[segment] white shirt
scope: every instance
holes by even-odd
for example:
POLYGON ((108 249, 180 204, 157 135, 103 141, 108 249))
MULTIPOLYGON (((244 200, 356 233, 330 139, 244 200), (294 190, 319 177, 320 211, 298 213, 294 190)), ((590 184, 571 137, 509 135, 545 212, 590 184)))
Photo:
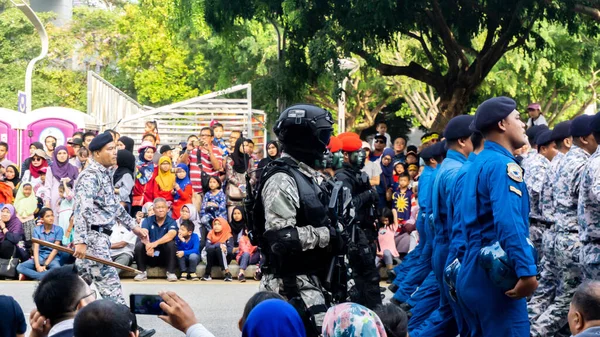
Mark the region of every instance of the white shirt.
POLYGON ((375 160, 377 161, 369 161, 365 162, 365 165, 361 171, 365 172, 369 177, 370 178, 372 178, 377 177, 381 175, 382 171, 380 163, 380 159, 375 160))
POLYGON ((190 326, 186 332, 186 337, 214 337, 214 335, 201 324, 199 323, 198 323, 194 325, 190 326))
POLYGON ((48 334, 48 337, 52 337, 53 335, 57 334, 66 330, 71 330, 73 329, 74 321, 74 317, 73 319, 69 319, 62 321, 55 325, 51 328, 48 334))
POLYGON ((136 235, 121 224, 117 223, 112 228, 112 233, 110 237, 110 242, 112 244, 124 241, 128 243, 124 248, 112 249, 110 251, 111 257, 113 257, 125 253, 133 257, 133 252, 135 247, 136 239, 136 235))
POLYGON ((534 121, 530 118, 528 119, 527 124, 527 128, 529 128, 535 125, 548 125, 546 120, 544 116, 543 115, 539 115, 537 119, 534 121))

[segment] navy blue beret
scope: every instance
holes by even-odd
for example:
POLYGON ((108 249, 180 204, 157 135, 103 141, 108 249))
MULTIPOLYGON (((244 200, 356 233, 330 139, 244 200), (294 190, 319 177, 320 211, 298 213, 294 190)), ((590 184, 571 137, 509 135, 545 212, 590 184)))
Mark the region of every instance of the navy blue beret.
POLYGON ((483 102, 476 110, 475 118, 470 127, 472 131, 484 131, 491 126, 494 125, 506 117, 516 109, 516 103, 513 99, 503 96, 502 96, 489 99, 483 102))
POLYGON ((592 120, 591 127, 591 128, 593 132, 600 132, 600 111, 594 115, 592 120))
POLYGON ((101 150, 103 147, 109 143, 114 141, 113 137, 111 133, 107 131, 105 131, 105 132, 94 137, 92 141, 90 143, 88 147, 88 149, 92 152, 101 150))
POLYGON ((546 130, 539 132, 536 137, 535 142, 538 146, 546 145, 554 140, 552 136, 553 131, 549 130, 546 130))
POLYGON ((432 146, 433 147, 432 152, 433 150, 433 155, 434 157, 445 156, 447 151, 447 146, 446 148, 447 143, 446 140, 444 140, 442 141, 437 143, 432 146))
POLYGON ((468 115, 460 115, 462 116, 457 116, 451 119, 447 125, 444 131, 444 137, 448 140, 454 140, 470 136, 474 132, 469 128, 474 119, 474 116, 468 115))
POLYGON ((572 120, 570 128, 570 132, 571 136, 576 137, 584 137, 590 135, 592 132, 592 121, 595 117, 588 115, 581 115, 572 120))
POLYGON ((426 160, 430 159, 434 157, 434 148, 435 144, 432 145, 427 147, 420 152, 419 155, 422 159, 426 160))
POLYGON ((531 127, 526 131, 526 135, 530 141, 532 147, 533 146, 537 144, 536 139, 538 134, 549 129, 547 125, 541 124, 543 125, 535 125, 531 127))
POLYGON ((552 136, 553 140, 561 140, 570 137, 570 131, 571 121, 569 120, 570 121, 565 121, 560 123, 555 126, 553 130, 552 129, 553 134, 552 136))

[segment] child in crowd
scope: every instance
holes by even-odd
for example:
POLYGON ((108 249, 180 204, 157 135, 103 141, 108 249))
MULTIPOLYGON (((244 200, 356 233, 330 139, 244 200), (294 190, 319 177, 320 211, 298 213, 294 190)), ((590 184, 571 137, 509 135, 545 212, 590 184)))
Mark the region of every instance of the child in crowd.
POLYGON ((416 185, 416 184, 418 180, 419 170, 419 166, 416 164, 412 164, 408 165, 408 171, 407 169, 410 179, 410 185, 409 185, 411 188, 416 185))
MULTIPOLYGON (((247 268, 249 264, 259 264, 261 257, 260 253, 257 246, 252 245, 249 238, 247 234, 247 230, 245 228, 242 232, 242 235, 239 240, 239 245, 237 249, 237 253, 236 260, 238 262, 240 270, 239 269, 238 279, 241 283, 246 281, 244 273, 247 268)), ((256 280, 256 274, 255 277, 256 280)))
POLYGON ((74 196, 71 187, 71 182, 67 183, 63 180, 61 185, 59 185, 58 190, 59 194, 59 198, 57 202, 58 206, 57 223, 65 232, 69 226, 69 220, 73 211, 73 206, 74 202, 73 198, 74 196))
POLYGON ((172 217, 176 220, 180 218, 180 211, 183 206, 192 202, 192 196, 193 192, 191 182, 189 176, 189 170, 188 166, 182 163, 177 166, 176 171, 176 181, 174 185, 173 195, 174 197, 174 202, 172 206, 172 217))
POLYGON ((49 207, 50 205, 50 189, 47 187, 45 185, 47 169, 45 167, 41 169, 40 170, 39 175, 39 179, 34 183, 33 187, 36 197, 40 197, 43 201, 44 203, 44 207, 49 207))
POLYGON ((222 124, 217 121, 212 121, 210 125, 213 130, 214 135, 213 144, 214 145, 218 147, 222 152, 224 156, 228 156, 229 154, 229 150, 223 137, 224 133, 224 128, 222 124))
POLYGON ((405 172, 406 170, 405 164, 399 161, 396 161, 393 165, 393 173, 394 171, 393 178, 395 183, 398 183, 399 175, 405 172))
POLYGON ((412 188, 413 194, 411 205, 411 212, 410 219, 406 220, 406 221, 402 227, 400 232, 397 232, 396 241, 396 245, 401 258, 402 258, 415 247, 419 240, 418 232, 416 230, 416 223, 419 211, 418 194, 418 184, 414 184, 416 185, 412 188), (410 237, 406 238, 402 232, 407 233, 411 236, 414 237, 414 241, 411 241, 410 237))
POLYGON ((206 236, 207 231, 211 230, 211 224, 215 218, 227 218, 226 197, 221 188, 221 180, 217 177, 212 176, 209 178, 208 185, 209 191, 206 192, 203 199, 200 214, 203 226, 201 238, 201 246, 205 248, 206 236))
POLYGON ((224 273, 225 276, 224 281, 228 282, 232 282, 232 276, 228 268, 228 262, 233 250, 233 240, 230 227, 228 223, 224 218, 218 217, 213 222, 211 231, 207 234, 206 249, 207 261, 205 274, 202 278, 203 281, 207 281, 212 280, 211 275, 211 270, 213 265, 218 265, 224 273))
MULTIPOLYGON (((178 226, 185 220, 191 221, 194 225, 194 232, 201 238, 201 229, 202 225, 199 214, 195 207, 192 203, 188 203, 181 207, 180 212, 180 217, 177 221, 178 226)), ((200 250, 201 251, 203 247, 201 245, 200 250)))
MULTIPOLYGON (((62 245, 70 249, 74 249, 73 239, 74 237, 73 232, 74 223, 73 218, 74 220, 74 215, 72 212, 68 220, 69 224, 65 231, 64 230, 64 235, 62 239, 62 245)), ((62 252, 59 253, 61 265, 70 264, 75 263, 75 257, 70 254, 62 252)))
POLYGON ((181 273, 180 278, 181 281, 186 281, 189 275, 192 281, 198 281, 199 279, 195 269, 200 261, 200 241, 198 235, 194 231, 195 224, 188 220, 183 220, 179 226, 178 235, 176 238, 177 250, 176 255, 181 273))
POLYGON ((153 120, 154 121, 147 121, 145 122, 144 135, 148 134, 152 134, 154 137, 154 145, 156 145, 160 143, 160 137, 159 137, 157 121, 153 120))
POLYGON ((380 226, 379 232, 378 234, 379 248, 376 254, 376 263, 378 266, 382 260, 387 270, 387 283, 389 283, 396 278, 396 276, 393 270, 393 266, 394 258, 398 258, 399 254, 396 247, 395 239, 395 234, 398 227, 397 223, 394 222, 394 218, 392 211, 388 208, 384 208, 381 212, 381 216, 379 220, 380 226))
POLYGON ((89 154, 89 150, 85 147, 81 147, 77 152, 76 159, 77 157, 76 163, 78 164, 74 165, 79 169, 80 172, 84 170, 88 163, 89 154))
POLYGON ((166 156, 162 156, 159 160, 158 165, 158 172, 155 179, 154 190, 154 198, 164 198, 167 202, 169 206, 174 200, 172 192, 174 189, 176 178, 175 174, 172 171, 172 163, 171 158, 166 156))
MULTIPOLYGON (((31 279, 40 280, 47 270, 54 268, 60 267, 59 257, 57 258, 58 251, 51 248, 33 243, 33 258, 18 265, 16 271, 31 279)), ((42 222, 42 226, 38 226, 34 229, 33 238, 60 245, 64 235, 63 229, 59 226, 54 225, 54 215, 52 209, 48 208, 44 208, 40 211, 40 215, 42 222)))
POLYGON ((25 241, 25 246, 28 250, 31 246, 31 239, 33 235, 33 231, 36 225, 35 214, 38 207, 38 201, 33 192, 33 187, 31 183, 25 181, 19 188, 14 203, 15 210, 18 218, 21 222, 23 226, 25 241))
POLYGON ((408 251, 410 246, 410 232, 414 231, 414 226, 406 225, 406 222, 411 218, 411 214, 413 197, 413 193, 409 186, 410 182, 408 173, 402 173, 399 177, 399 182, 394 188, 394 192, 392 197, 393 213, 395 223, 399 226, 396 235, 396 244, 397 250, 401 257, 404 257, 408 251))
POLYGON ((380 319, 385 329, 386 333, 388 337, 408 337, 408 317, 406 313, 401 308, 396 305, 392 303, 388 303, 384 305, 378 305, 374 310, 374 311, 380 319))

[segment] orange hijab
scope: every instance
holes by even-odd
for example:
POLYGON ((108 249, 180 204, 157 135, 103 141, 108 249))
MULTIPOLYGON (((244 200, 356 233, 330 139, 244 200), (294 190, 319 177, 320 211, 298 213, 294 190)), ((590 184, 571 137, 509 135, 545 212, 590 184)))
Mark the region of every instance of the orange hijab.
POLYGON ((219 221, 222 227, 222 228, 221 232, 215 234, 214 229, 213 229, 208 233, 207 237, 210 241, 212 243, 226 243, 228 239, 232 237, 232 232, 228 222, 223 218, 219 217, 213 220, 213 227, 215 226, 214 225, 215 221, 219 221))
POLYGON ((172 162, 170 158, 166 156, 162 156, 159 160, 158 165, 158 173, 155 179, 159 186, 160 190, 165 191, 171 191, 174 189, 174 185, 176 180, 176 175, 170 171, 164 172, 160 169, 161 164, 167 161, 172 168, 172 162))

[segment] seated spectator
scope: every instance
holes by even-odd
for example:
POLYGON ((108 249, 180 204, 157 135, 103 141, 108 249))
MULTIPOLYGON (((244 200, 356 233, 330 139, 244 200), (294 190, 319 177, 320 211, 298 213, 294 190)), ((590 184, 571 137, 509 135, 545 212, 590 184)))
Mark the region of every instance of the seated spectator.
POLYGON ((159 158, 159 163, 156 177, 155 178, 154 190, 153 194, 155 198, 162 198, 166 200, 170 205, 174 200, 173 194, 176 178, 175 174, 172 171, 172 162, 170 157, 163 156, 159 158))
POLYGON ((95 137, 95 133, 91 131, 90 131, 83 133, 83 146, 86 148, 88 148, 91 142, 95 137))
POLYGON ((13 205, 7 204, 8 205, 3 205, 0 211, 0 258, 9 259, 14 256, 23 261, 29 258, 27 252, 19 247, 18 243, 24 239, 24 233, 21 221, 17 217, 15 209, 13 205))
POLYGON ((138 160, 136 164, 136 176, 133 190, 132 205, 132 213, 137 213, 143 205, 154 200, 154 189, 155 179, 157 171, 152 160, 156 149, 150 142, 143 142, 138 150, 138 160))
MULTIPOLYGON (((74 235, 73 226, 74 228, 74 216, 72 212, 69 221, 69 226, 65 230, 64 235, 62 241, 62 245, 70 249, 74 249, 73 239, 74 235)), ((75 257, 69 253, 63 252, 59 252, 60 261, 61 265, 71 264, 75 263, 75 257)))
POLYGON ((270 299, 262 302, 252 309, 245 322, 242 329, 242 337, 306 337, 306 331, 304 325, 300 316, 294 307, 290 304, 283 300, 277 299, 270 299))
POLYGON ((394 221, 394 218, 392 212, 389 208, 384 208, 381 212, 381 216, 379 220, 379 228, 378 236, 379 248, 376 254, 376 264, 383 262, 387 270, 387 283, 391 283, 396 277, 393 268, 394 258, 398 258, 399 254, 396 247, 395 236, 398 226, 394 221))
POLYGON ((221 188, 221 182, 218 177, 210 176, 208 183, 209 190, 205 194, 202 202, 202 206, 200 211, 201 221, 203 225, 201 239, 201 247, 205 247, 206 233, 212 228, 211 225, 214 219, 220 217, 225 219, 227 218, 226 197, 221 188))
POLYGON ((285 300, 281 295, 275 292, 269 291, 260 291, 251 296, 250 299, 246 302, 242 316, 238 322, 238 327, 240 331, 241 331, 249 315, 254 308, 259 304, 266 300, 273 299, 285 300))
POLYGON ((4 173, 4 183, 9 185, 15 193, 20 183, 20 174, 16 165, 12 164, 11 164, 7 166, 6 167, 4 173))
POLYGON ((126 150, 133 154, 135 142, 132 138, 125 136, 123 136, 118 139, 117 144, 117 150, 126 150))
MULTIPOLYGON (((17 266, 17 272, 31 279, 40 280, 45 273, 49 270, 60 267, 60 258, 57 258, 58 251, 54 249, 34 243, 33 246, 33 258, 22 263, 17 266)), ((43 225, 35 227, 33 237, 40 240, 53 243, 57 245, 61 244, 64 234, 63 230, 60 226, 54 225, 54 215, 52 209, 45 208, 40 211, 40 217, 43 225)))
MULTIPOLYGON (((135 234, 120 223, 118 221, 112 228, 112 233, 110 237, 110 241, 111 245, 110 250, 111 259, 115 262, 129 267, 133 261, 133 256, 137 238, 135 234)), ((119 276, 122 272, 122 269, 117 269, 119 276)))
POLYGON ((406 167, 404 163, 397 161, 393 163, 393 177, 394 183, 398 183, 398 179, 400 175, 401 174, 406 172, 406 167))
MULTIPOLYGON (((154 146, 158 145, 158 143, 155 135, 154 135, 150 133, 147 133, 142 136, 142 142, 148 142, 152 144, 152 146, 154 146)), ((157 155, 160 157, 160 154, 157 155)))
POLYGON ((218 217, 213 222, 211 231, 207 234, 206 251, 207 260, 205 274, 202 278, 203 281, 207 281, 212 280, 210 273, 213 265, 218 265, 225 274, 224 280, 227 282, 232 282, 232 276, 228 268, 228 263, 231 259, 233 248, 233 239, 230 227, 228 223, 224 218, 218 217))
POLYGON ((176 171, 176 179, 173 192, 174 196, 174 202, 172 205, 172 217, 176 220, 180 218, 180 211, 183 206, 192 202, 192 196, 193 192, 190 178, 189 177, 189 168, 184 164, 178 164, 176 171))
POLYGON ((30 154, 28 158, 24 159, 21 165, 21 171, 20 169, 21 179, 22 179, 24 175, 25 172, 29 169, 29 165, 31 164, 32 159, 35 154, 35 150, 39 149, 42 150, 44 149, 43 144, 40 142, 33 142, 29 147, 29 152, 30 154))
POLYGON ((364 166, 361 171, 366 173, 369 178, 371 186, 378 186, 380 183, 380 176, 382 172, 379 159, 374 161, 370 161, 370 156, 371 148, 368 143, 363 141, 362 143, 362 147, 365 152, 365 162, 364 166))
POLYGON ((69 225, 69 220, 73 212, 74 196, 72 188, 72 183, 65 180, 63 180, 61 185, 58 188, 59 198, 57 201, 58 207, 56 219, 56 223, 65 231, 69 225))
POLYGON ((73 325, 73 337, 136 337, 140 334, 137 329, 137 320, 134 314, 132 314, 127 306, 119 304, 107 299, 100 299, 89 304, 80 310, 75 317, 73 325))
POLYGON ((403 137, 397 137, 394 141, 393 145, 394 155, 393 160, 394 162, 398 161, 402 163, 405 163, 406 157, 405 153, 406 145, 406 139, 403 137))
POLYGON ((252 245, 249 238, 247 234, 247 230, 245 228, 242 233, 243 234, 239 240, 239 246, 237 249, 237 253, 236 260, 239 265, 239 270, 238 279, 241 283, 246 281, 244 273, 247 268, 249 264, 259 264, 261 259, 261 255, 259 251, 257 246, 252 245))
POLYGON ((255 175, 257 182, 259 181, 262 174, 263 169, 271 162, 276 159, 280 157, 281 153, 279 146, 277 141, 274 140, 267 143, 267 156, 259 161, 255 175))
POLYGON ((200 220, 199 214, 194 205, 189 203, 182 207, 180 213, 180 218, 176 221, 179 226, 183 220, 190 220, 194 225, 194 231, 200 239, 201 233, 202 224, 200 220))
POLYGON ((33 231, 36 225, 35 214, 38 207, 37 203, 38 203, 37 199, 33 191, 33 187, 31 183, 27 182, 22 184, 19 188, 14 203, 15 210, 18 218, 22 224, 24 235, 25 245, 26 249, 31 247, 31 239, 33 235, 33 231))
POLYGON ((570 309, 568 313, 568 323, 572 336, 577 337, 595 337, 600 335, 600 281, 596 280, 589 280, 580 285, 576 290, 570 305, 570 309))
POLYGON ((408 337, 408 319, 407 315, 401 308, 396 305, 392 303, 388 303, 384 305, 379 305, 374 311, 381 320, 386 332, 388 337, 408 337))
POLYGON ((145 203, 141 210, 145 218, 155 215, 154 210, 154 203, 152 202, 149 202, 145 203))
POLYGON ((135 158, 133 154, 126 150, 119 150, 117 153, 117 168, 113 175, 114 191, 123 207, 129 212, 131 211, 132 194, 134 186, 135 164, 135 158))
POLYGON ((96 300, 97 295, 96 291, 92 290, 84 280, 78 276, 78 271, 76 265, 68 265, 51 270, 42 278, 34 292, 33 297, 36 308, 30 314, 30 323, 32 331, 30 337, 73 337, 73 324, 77 311, 96 300))
POLYGON ((175 150, 175 148, 174 148, 169 145, 162 145, 159 150, 160 155, 161 157, 165 156, 171 158, 172 160, 173 154, 173 150, 175 150))
POLYGON ((168 291, 170 292, 159 292, 159 296, 164 300, 159 305, 162 310, 167 314, 158 317, 164 321, 164 322, 185 333, 187 337, 214 337, 214 335, 207 330, 203 325, 198 322, 189 304, 182 299, 176 294, 176 293, 168 291))
POLYGON ((246 228, 246 222, 244 218, 244 213, 242 207, 236 206, 233 210, 231 214, 231 219, 230 226, 232 230, 232 234, 234 239, 234 246, 237 247, 239 240, 244 233, 244 231, 246 228))
POLYGON ((410 179, 410 187, 413 187, 418 180, 419 170, 419 166, 416 164, 409 164, 408 167, 408 171, 407 169, 410 179))
POLYGON ((0 311, 2 314, 2 319, 0 319, 0 336, 9 336, 24 337, 27 329, 27 324, 22 310, 19 304, 12 296, 0 295, 0 311))
POLYGON ((176 238, 177 250, 176 254, 181 273, 180 278, 181 281, 185 281, 188 279, 188 275, 194 282, 199 280, 196 270, 197 266, 200 261, 200 241, 198 235, 194 231, 194 224, 189 220, 183 220, 179 226, 178 235, 176 238))
POLYGON ((149 240, 145 242, 139 241, 135 247, 135 256, 138 268, 142 273, 135 276, 134 280, 139 281, 143 281, 147 280, 146 266, 149 264, 154 266, 165 265, 167 270, 166 275, 168 281, 173 282, 178 280, 175 274, 176 256, 176 244, 174 240, 178 230, 176 222, 171 217, 167 215, 168 208, 166 200, 161 198, 154 199, 154 209, 155 215, 146 218, 141 226, 149 231, 149 240))
MULTIPOLYGON (((68 162, 68 153, 66 147, 61 145, 56 147, 54 151, 53 160, 51 165, 47 169, 45 184, 46 188, 50 191, 50 195, 49 204, 57 218, 57 224, 59 219, 62 198, 60 197, 59 186, 64 186, 65 183, 69 183, 73 184, 76 180, 79 174, 79 170, 68 162)), ((68 219, 70 215, 67 215, 64 223, 68 223, 68 219)), ((72 202, 69 208, 72 209, 72 202)))
POLYGON ((359 304, 349 302, 336 305, 328 309, 324 319, 322 331, 323 337, 348 336, 375 337, 383 337, 387 336, 383 324, 378 316, 371 310, 359 304))
POLYGON ((33 185, 35 190, 36 185, 40 183, 41 179, 42 170, 44 169, 43 173, 45 176, 48 165, 47 157, 45 151, 40 149, 36 149, 31 159, 29 166, 25 170, 22 177, 21 182, 29 182, 33 185))

